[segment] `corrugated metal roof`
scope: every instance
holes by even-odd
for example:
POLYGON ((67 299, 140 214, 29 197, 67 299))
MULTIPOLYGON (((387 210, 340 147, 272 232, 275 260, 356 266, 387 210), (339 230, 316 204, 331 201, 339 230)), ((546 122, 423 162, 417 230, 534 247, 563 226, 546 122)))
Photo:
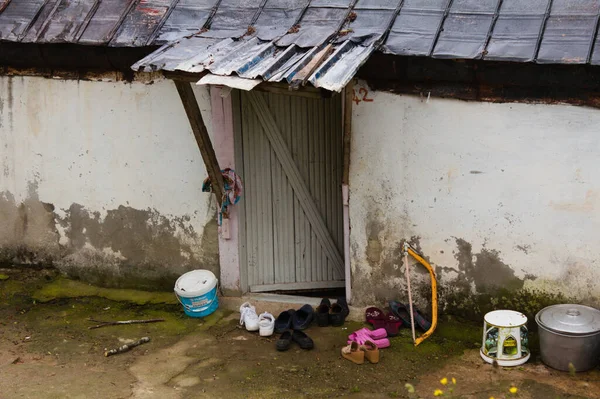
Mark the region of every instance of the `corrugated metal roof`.
POLYGON ((235 74, 243 78, 253 79, 260 78, 266 81, 277 82, 285 81, 293 86, 309 83, 315 86, 334 91, 340 91, 383 40, 385 34, 394 20, 399 5, 389 1, 378 1, 373 9, 373 1, 339 0, 314 0, 310 1, 266 0, 251 20, 247 16, 244 22, 250 22, 243 31, 233 29, 231 24, 224 28, 216 28, 213 23, 210 30, 180 40, 163 47, 134 65, 134 70, 154 71, 158 70, 191 72, 195 73, 208 71, 216 75, 228 75, 235 74), (363 13, 363 18, 357 23, 359 13, 363 13), (236 36, 226 35, 235 30, 236 36))
POLYGON ((600 14, 600 0, 237 0, 1 0, 0 5, 0 41, 43 43, 70 43, 122 47, 136 47, 169 43, 136 64, 134 69, 197 72, 207 71, 219 75, 237 74, 242 77, 259 78, 269 81, 286 81, 294 85, 309 82, 318 87, 339 91, 374 51, 406 56, 563 64, 600 64, 600 45, 596 47, 600 14))
MULTIPOLYGON (((315 0, 309 1, 267 0, 257 9, 257 1, 248 1, 247 13, 230 12, 229 24, 211 25, 211 29, 179 40, 163 47, 134 65, 135 70, 154 71, 158 70, 196 72, 208 71, 217 75, 236 75, 251 79, 261 78, 271 82, 286 81, 293 85, 309 83, 329 90, 340 91, 375 50, 394 55, 457 59, 479 59, 501 61, 571 64, 600 64, 600 51, 596 46, 600 8, 600 0, 315 0)), ((223 14, 220 6, 217 15, 223 14)))

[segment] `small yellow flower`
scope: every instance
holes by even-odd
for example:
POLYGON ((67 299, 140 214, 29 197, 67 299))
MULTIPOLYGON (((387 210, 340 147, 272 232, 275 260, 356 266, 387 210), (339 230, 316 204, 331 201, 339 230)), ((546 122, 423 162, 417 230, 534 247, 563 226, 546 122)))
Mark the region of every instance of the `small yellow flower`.
POLYGON ((436 389, 434 392, 434 396, 438 397, 443 395, 443 391, 439 389, 436 389))
POLYGON ((440 382, 442 385, 446 385, 448 383, 448 379, 445 377, 441 379, 440 382))
POLYGON ((496 399, 494 397, 490 397, 489 399, 496 399))
POLYGON ((456 385, 456 379, 454 377, 450 380, 452 380, 452 384, 456 385))
POLYGON ((509 390, 510 393, 512 394, 516 394, 518 391, 517 387, 512 386, 509 390))

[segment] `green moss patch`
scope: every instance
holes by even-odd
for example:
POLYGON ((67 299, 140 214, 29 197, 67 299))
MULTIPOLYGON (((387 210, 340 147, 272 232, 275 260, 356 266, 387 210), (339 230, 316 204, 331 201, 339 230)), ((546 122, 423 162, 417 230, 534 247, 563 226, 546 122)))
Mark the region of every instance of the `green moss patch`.
POLYGON ((534 326, 534 318, 537 312, 547 306, 563 303, 579 303, 575 299, 567 297, 558 293, 556 294, 539 290, 527 289, 522 289, 514 291, 509 291, 504 288, 493 293, 486 293, 474 294, 468 290, 452 290, 441 288, 440 295, 442 306, 446 313, 462 317, 471 320, 478 321, 483 320, 484 315, 491 311, 501 309, 508 309, 517 311, 526 315, 530 322, 530 328, 534 326))
POLYGON ((33 293, 33 299, 43 303, 62 298, 99 297, 115 301, 127 301, 138 305, 153 304, 177 304, 178 302, 174 293, 170 292, 151 292, 128 289, 105 288, 93 286, 82 282, 63 278, 58 278, 33 293))

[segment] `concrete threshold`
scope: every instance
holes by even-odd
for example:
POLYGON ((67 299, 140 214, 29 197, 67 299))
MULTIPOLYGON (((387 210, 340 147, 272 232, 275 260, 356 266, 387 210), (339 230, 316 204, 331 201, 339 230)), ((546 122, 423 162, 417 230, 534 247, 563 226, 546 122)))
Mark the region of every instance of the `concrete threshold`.
MULTIPOLYGON (((269 312, 276 317, 281 313, 289 309, 299 309, 303 304, 308 304, 316 308, 320 303, 322 298, 288 295, 257 293, 250 293, 239 297, 235 297, 227 296, 219 298, 220 307, 236 312, 238 312, 241 305, 246 302, 250 302, 255 307, 258 314, 265 312, 269 312)), ((357 321, 364 321, 364 312, 366 308, 360 307, 349 306, 350 313, 346 320, 357 321)))

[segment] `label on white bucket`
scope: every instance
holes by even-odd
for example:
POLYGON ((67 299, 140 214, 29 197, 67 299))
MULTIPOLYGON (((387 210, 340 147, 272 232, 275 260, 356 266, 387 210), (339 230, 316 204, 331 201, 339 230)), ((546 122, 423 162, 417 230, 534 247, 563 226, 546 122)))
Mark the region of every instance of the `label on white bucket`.
POLYGON ((192 299, 191 302, 191 306, 195 308, 198 308, 203 307, 207 305, 212 301, 206 298, 203 298, 199 300, 192 299))
MULTIPOLYGON (((188 298, 192 298, 204 295, 214 289, 217 285, 217 280, 215 276, 211 271, 205 270, 195 270, 186 273, 179 277, 179 278, 176 282, 174 289, 178 296, 188 298)), ((193 306, 204 306, 201 304, 195 304, 194 302, 193 306)), ((202 302, 205 300, 201 300, 197 302, 202 302)))

